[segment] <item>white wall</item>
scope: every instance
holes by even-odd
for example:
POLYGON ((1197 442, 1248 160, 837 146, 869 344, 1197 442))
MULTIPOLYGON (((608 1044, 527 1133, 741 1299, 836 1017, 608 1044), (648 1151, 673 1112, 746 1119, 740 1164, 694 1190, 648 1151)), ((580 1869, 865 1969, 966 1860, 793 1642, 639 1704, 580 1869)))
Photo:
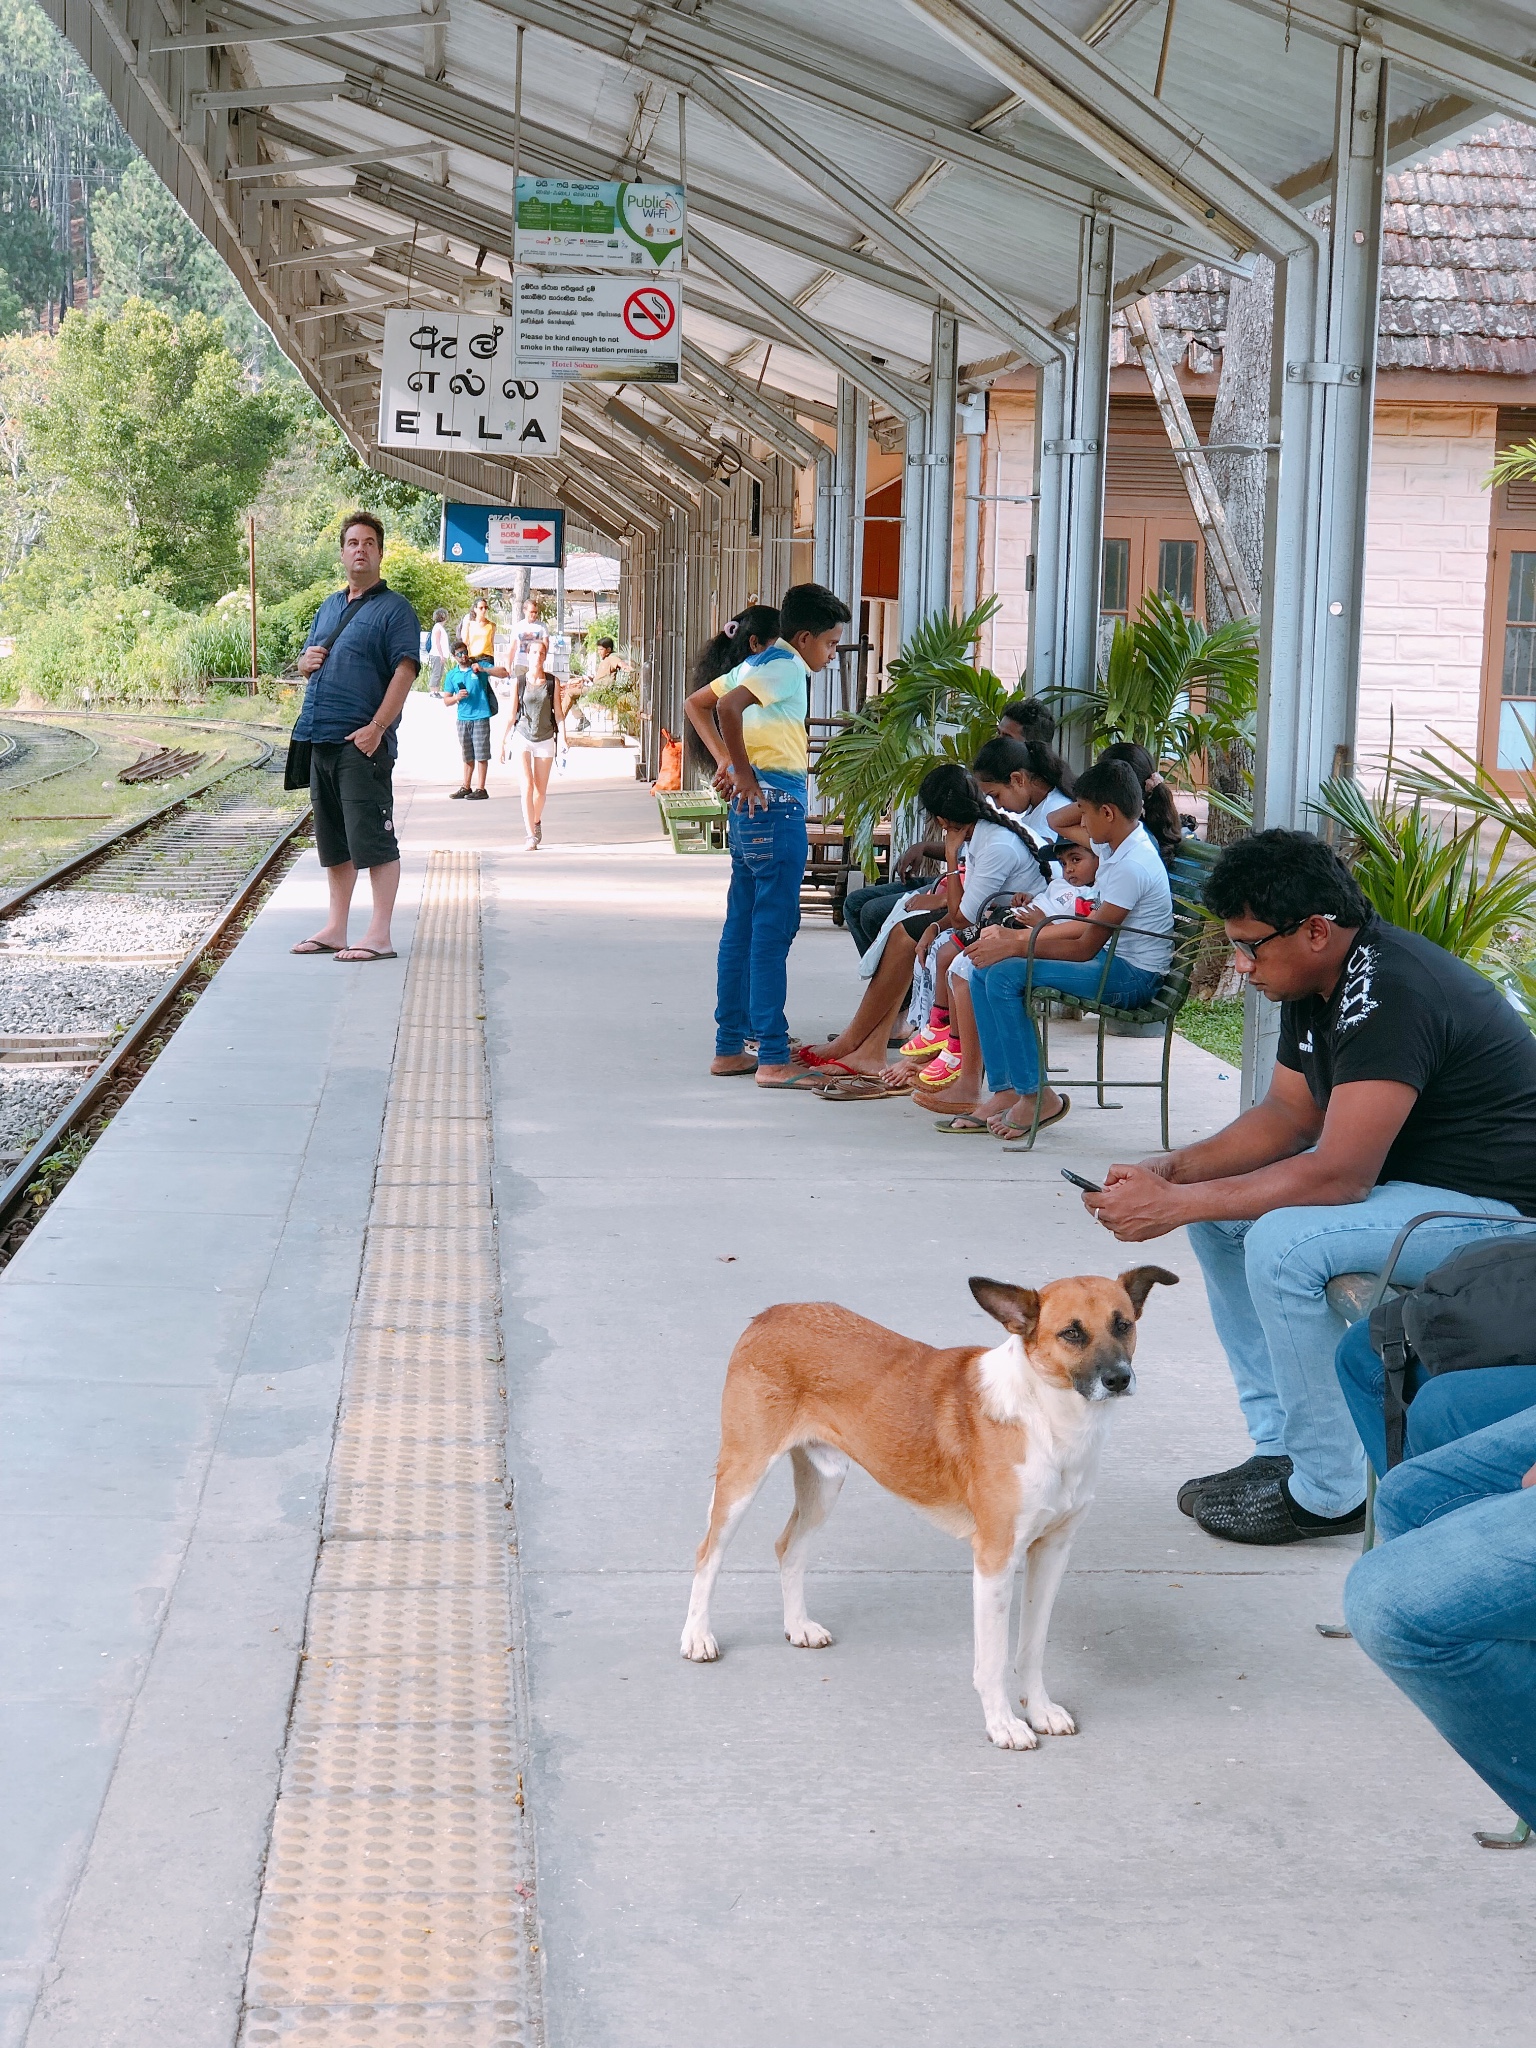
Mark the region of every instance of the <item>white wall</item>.
POLYGON ((1368 514, 1361 673, 1356 757, 1361 780, 1374 781, 1386 754, 1390 727, 1398 754, 1433 743, 1433 728, 1475 752, 1478 734, 1490 544, 1491 492, 1485 487, 1495 450, 1496 409, 1488 405, 1382 405, 1377 405, 1368 514))

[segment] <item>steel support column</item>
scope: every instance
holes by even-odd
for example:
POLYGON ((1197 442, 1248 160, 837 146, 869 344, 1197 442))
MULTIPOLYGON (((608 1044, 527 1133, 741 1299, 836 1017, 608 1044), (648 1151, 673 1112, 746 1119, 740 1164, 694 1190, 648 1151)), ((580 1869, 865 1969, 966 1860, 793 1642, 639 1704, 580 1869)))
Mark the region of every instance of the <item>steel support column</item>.
POLYGON ((1066 548, 1061 678, 1067 689, 1091 691, 1097 672, 1109 386, 1109 358, 1113 303, 1114 228, 1102 215, 1085 215, 1081 227, 1077 338, 1066 443, 1066 548))
POLYGON ((846 379, 839 379, 837 390, 837 420, 831 493, 831 555, 828 586, 848 604, 856 622, 861 591, 865 501, 867 488, 868 396, 846 379))
MULTIPOLYGON (((1279 444, 1268 478, 1255 820, 1260 825, 1306 829, 1316 822, 1311 808, 1321 782, 1352 757, 1359 670, 1366 510, 1373 409, 1387 119, 1387 68, 1379 45, 1364 41, 1338 51, 1335 147, 1326 262, 1299 254, 1277 269, 1269 439, 1279 444)), ((1245 1013, 1244 1094, 1251 1101, 1266 1089, 1278 1034, 1278 1017, 1249 992, 1245 1013)))
POLYGON ((952 608, 952 586, 956 418, 958 399, 958 323, 954 312, 942 308, 934 314, 926 459, 922 477, 924 506, 923 563, 923 615, 952 608))
POLYGON ((1034 486, 1037 500, 1033 522, 1028 630, 1028 685, 1036 695, 1057 688, 1063 681, 1063 643, 1065 606, 1067 483, 1069 464, 1063 451, 1067 438, 1070 388, 1074 380, 1074 363, 1069 356, 1041 366, 1036 384, 1034 486))

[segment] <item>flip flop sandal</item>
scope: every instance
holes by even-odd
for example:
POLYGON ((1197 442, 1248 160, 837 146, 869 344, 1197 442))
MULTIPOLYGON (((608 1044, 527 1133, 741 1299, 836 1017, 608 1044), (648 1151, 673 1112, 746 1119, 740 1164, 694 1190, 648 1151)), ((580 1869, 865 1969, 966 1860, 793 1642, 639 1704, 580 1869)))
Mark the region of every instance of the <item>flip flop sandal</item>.
POLYGON ((912 1092, 911 1087, 889 1086, 877 1077, 859 1076, 852 1079, 827 1084, 816 1091, 822 1101, 838 1103, 907 1098, 912 1092))
POLYGON ((989 1125, 986 1120, 967 1113, 959 1113, 935 1122, 934 1128, 940 1135, 990 1135, 989 1125))
POLYGON ((299 943, 290 948, 290 955, 301 957, 309 957, 319 955, 334 955, 342 949, 328 943, 311 939, 299 943))
POLYGON ((792 1054, 792 1063, 801 1065, 816 1072, 836 1072, 852 1078, 860 1072, 846 1063, 828 1056, 820 1055, 813 1048, 803 1047, 792 1054))
POLYGON ((822 1085, 813 1074, 802 1075, 776 1081, 759 1081, 755 1084, 764 1091, 793 1091, 805 1093, 822 1093, 822 1085))
POLYGON ((394 950, 381 951, 362 946, 353 946, 337 950, 337 957, 341 964, 365 964, 377 961, 391 961, 398 957, 394 950), (345 959, 341 957, 343 952, 353 957, 345 959))
MULTIPOLYGON (((1052 1116, 1042 1119, 1034 1135, 1038 1135, 1064 1119, 1071 1109, 1071 1098, 1063 1094, 1061 1098, 1061 1108, 1052 1116)), ((1027 1127, 1006 1125, 993 1133, 1007 1142, 1028 1141, 1032 1135, 1027 1127)))
POLYGON ((755 1075, 757 1070, 755 1062, 753 1065, 729 1070, 722 1073, 712 1073, 710 1078, 749 1078, 755 1075))

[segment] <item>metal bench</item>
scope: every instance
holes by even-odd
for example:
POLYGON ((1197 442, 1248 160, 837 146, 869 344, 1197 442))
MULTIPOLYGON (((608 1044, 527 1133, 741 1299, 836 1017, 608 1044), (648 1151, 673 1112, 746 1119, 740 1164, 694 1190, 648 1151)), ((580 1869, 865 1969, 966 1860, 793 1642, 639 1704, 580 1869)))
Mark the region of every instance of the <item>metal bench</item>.
POLYGON ((662 827, 670 837, 674 851, 678 853, 723 853, 727 851, 726 829, 728 816, 728 804, 710 789, 656 792, 662 827))
MULTIPOLYGON (((1100 1109, 1117 1109, 1124 1105, 1105 1100, 1105 1089, 1156 1089, 1160 1096, 1162 1146, 1169 1148, 1169 1080, 1175 1020, 1189 997, 1193 969, 1205 928, 1202 907, 1206 881, 1224 849, 1203 841, 1186 838, 1170 871, 1174 914, 1171 963, 1151 1001, 1140 1007, 1126 1008, 1104 1000, 1102 992, 1122 934, 1139 929, 1123 925, 1115 927, 1100 956, 1102 968, 1098 992, 1091 996, 1063 996, 1059 990, 1033 987, 1035 948, 1042 925, 1032 932, 1028 952, 1030 967, 1023 995, 1026 1014, 1037 1039, 1040 1072, 1054 1085, 1094 1086, 1100 1109), (1049 1020, 1052 1007, 1063 1005, 1098 1019, 1096 1070, 1093 1076, 1074 1077, 1049 1066, 1049 1020), (1109 1077, 1105 1072, 1105 1034, 1110 1023, 1162 1027, 1163 1047, 1158 1080, 1109 1077)), ((1042 1090, 1037 1090, 1034 1122, 1024 1146, 1031 1148, 1038 1132, 1042 1090)), ((1052 923, 1077 922, 1072 919, 1055 919, 1052 923)))

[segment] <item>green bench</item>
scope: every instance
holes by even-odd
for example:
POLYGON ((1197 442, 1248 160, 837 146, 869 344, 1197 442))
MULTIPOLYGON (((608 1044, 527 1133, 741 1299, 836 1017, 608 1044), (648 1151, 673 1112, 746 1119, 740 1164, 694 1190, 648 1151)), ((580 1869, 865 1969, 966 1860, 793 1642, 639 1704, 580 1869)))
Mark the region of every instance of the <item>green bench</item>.
POLYGON ((670 837, 674 851, 678 853, 723 853, 727 851, 726 829, 728 814, 727 803, 708 788, 656 793, 663 829, 670 837))

